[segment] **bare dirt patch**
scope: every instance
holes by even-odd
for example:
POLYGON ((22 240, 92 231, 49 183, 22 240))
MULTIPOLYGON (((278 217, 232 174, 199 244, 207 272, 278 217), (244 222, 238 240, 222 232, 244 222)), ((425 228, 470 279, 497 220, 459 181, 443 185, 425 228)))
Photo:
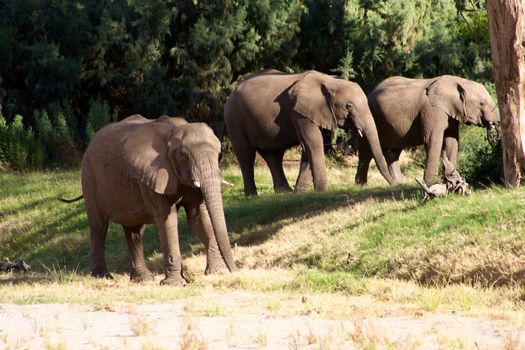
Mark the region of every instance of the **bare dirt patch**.
POLYGON ((525 328, 522 320, 517 324, 497 315, 486 315, 474 317, 451 313, 427 313, 382 306, 358 308, 361 299, 355 297, 348 304, 342 301, 340 308, 352 308, 345 317, 330 319, 314 312, 309 315, 281 316, 268 304, 263 308, 255 306, 249 302, 258 298, 256 293, 245 293, 229 292, 197 297, 182 298, 171 304, 134 304, 122 303, 108 304, 100 307, 62 304, 46 304, 26 305, 0 304, 0 348, 7 349, 105 349, 229 349, 351 349, 374 348, 405 349, 525 349, 525 328), (210 298, 220 298, 222 305, 245 305, 236 309, 205 307, 210 298))

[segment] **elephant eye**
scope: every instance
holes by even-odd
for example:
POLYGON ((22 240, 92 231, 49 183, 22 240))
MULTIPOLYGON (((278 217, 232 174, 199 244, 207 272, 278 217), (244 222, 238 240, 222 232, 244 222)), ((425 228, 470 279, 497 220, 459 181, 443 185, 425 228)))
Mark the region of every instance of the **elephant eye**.
POLYGON ((354 108, 354 105, 351 103, 349 101, 346 105, 347 110, 350 110, 354 108))

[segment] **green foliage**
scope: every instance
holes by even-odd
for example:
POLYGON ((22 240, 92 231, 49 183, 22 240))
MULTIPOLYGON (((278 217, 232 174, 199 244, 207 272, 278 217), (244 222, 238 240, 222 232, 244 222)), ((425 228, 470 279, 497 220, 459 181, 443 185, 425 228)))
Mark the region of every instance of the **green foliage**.
POLYGON ((111 122, 116 121, 118 111, 115 111, 112 115, 109 105, 104 101, 99 98, 90 101, 89 110, 86 120, 85 133, 85 139, 88 143, 92 138, 95 132, 99 130, 104 126, 111 122))
POLYGON ((35 111, 33 118, 35 119, 36 123, 35 129, 37 148, 35 151, 35 168, 39 169, 45 167, 74 166, 79 164, 80 154, 69 126, 67 122, 66 117, 61 109, 56 109, 51 118, 46 110, 39 111, 35 111))
POLYGON ((299 30, 300 12, 302 8, 299 1, 284 2, 275 0, 258 1, 252 0, 245 0, 237 2, 229 1, 222 3, 203 1, 195 2, 195 6, 181 7, 175 22, 178 29, 183 32, 187 30, 188 34, 177 33, 169 50, 171 57, 170 70, 176 72, 177 81, 180 85, 176 94, 184 98, 180 100, 182 110, 193 119, 211 122, 222 117, 222 106, 237 79, 244 74, 263 68, 271 68, 289 69, 295 51, 298 44, 296 34, 299 30))
POLYGON ((484 186, 488 186, 492 184, 503 184, 503 171, 501 141, 500 141, 493 147, 488 143, 485 129, 463 127, 461 133, 460 150, 458 164, 458 168, 462 176, 466 179, 468 183, 475 187, 484 186))
POLYGON ((34 146, 34 136, 32 130, 24 127, 21 116, 17 114, 10 124, 7 124, 3 116, 0 114, 0 162, 10 168, 16 170, 26 170, 30 165, 30 152, 34 146))
MULTIPOLYGON (((352 21, 348 16, 346 9, 347 3, 352 3, 352 1, 333 0, 325 1, 305 0, 306 9, 302 16, 300 37, 301 43, 299 50, 298 61, 301 67, 309 69, 314 69, 326 72, 333 72, 340 62, 344 66, 346 60, 347 65, 352 56, 350 46, 352 43, 349 39, 348 34, 348 30, 353 29, 352 25, 352 21)), ((348 70, 350 67, 344 67, 348 70)))
POLYGON ((137 113, 152 117, 162 114, 183 115, 192 120, 217 125, 221 124, 223 104, 240 77, 262 68, 274 68, 290 72, 314 69, 356 80, 367 91, 388 76, 426 77, 452 73, 484 82, 490 81, 490 67, 487 22, 482 0, 474 3, 451 0, 428 0, 406 1, 333 0, 325 1, 301 0, 247 0, 231 1, 190 0, 70 1, 57 0, 41 1, 7 0, 0 3, 0 103, 8 121, 18 114, 26 116, 25 124, 35 129, 40 111, 47 110, 53 126, 62 125, 63 117, 69 129, 69 136, 60 131, 62 139, 71 139, 80 148, 85 148, 94 132, 111 120, 117 112, 120 118, 137 113))
POLYGON ((446 74, 452 74, 485 81, 490 80, 490 54, 488 40, 486 15, 481 12, 470 12, 466 15, 458 10, 454 1, 445 0, 429 1, 424 0, 412 1, 382 0, 384 1, 348 1, 347 14, 353 13, 347 21, 348 31, 348 50, 353 53, 354 66, 356 70, 356 80, 367 90, 372 88, 379 82, 389 76, 400 75, 411 77, 428 77, 446 74))

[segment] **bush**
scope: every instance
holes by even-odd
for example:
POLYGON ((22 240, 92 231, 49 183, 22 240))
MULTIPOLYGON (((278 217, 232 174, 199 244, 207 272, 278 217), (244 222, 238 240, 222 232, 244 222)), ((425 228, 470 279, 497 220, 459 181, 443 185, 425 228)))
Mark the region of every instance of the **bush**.
POLYGON ((17 114, 9 125, 1 114, 0 117, 0 163, 1 163, 8 168, 15 170, 25 170, 32 166, 31 162, 32 158, 30 156, 32 150, 37 147, 34 136, 31 128, 25 128, 23 124, 23 117, 17 114))
POLYGON ((80 153, 72 136, 73 132, 69 127, 64 114, 61 110, 56 110, 54 115, 50 118, 46 110, 34 112, 34 119, 36 123, 36 140, 38 145, 35 156, 35 161, 32 165, 36 168, 41 168, 45 165, 49 167, 59 167, 66 166, 66 167, 78 165, 80 157, 80 153), (44 153, 38 154, 39 150, 44 153))
POLYGON ((464 127, 460 132, 460 149, 458 163, 458 169, 460 173, 466 180, 470 184, 475 187, 482 186, 486 186, 495 183, 499 184, 503 183, 502 170, 502 155, 501 142, 498 140, 497 144, 493 147, 487 141, 485 129, 469 127, 464 127))
POLYGON ((95 133, 100 129, 111 122, 116 121, 117 119, 118 110, 115 110, 112 114, 109 106, 105 101, 98 97, 97 99, 91 100, 89 106, 89 111, 86 120, 85 135, 85 139, 86 145, 89 143, 95 133))

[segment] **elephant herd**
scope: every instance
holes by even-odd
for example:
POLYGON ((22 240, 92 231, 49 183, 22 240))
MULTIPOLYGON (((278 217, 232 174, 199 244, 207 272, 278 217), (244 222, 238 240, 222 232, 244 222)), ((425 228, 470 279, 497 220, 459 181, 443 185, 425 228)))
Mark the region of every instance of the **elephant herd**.
MULTIPOLYGON (((254 162, 257 151, 270 167, 275 192, 292 191, 283 172, 283 154, 291 147, 301 144, 302 150, 299 173, 295 186, 295 191, 304 191, 312 180, 316 191, 327 190, 327 174, 325 166, 322 129, 354 129, 364 142, 360 142, 356 183, 365 185, 370 159, 374 159, 381 174, 390 185, 403 181, 399 166, 399 157, 402 149, 424 144, 427 155, 424 177, 427 186, 439 182, 438 167, 441 150, 454 168, 457 157, 460 122, 486 127, 490 141, 493 128, 499 124, 499 115, 491 96, 481 84, 454 76, 444 76, 428 79, 387 78, 367 96, 358 84, 314 71, 297 74, 289 74, 274 70, 266 70, 246 76, 230 95, 224 107, 224 118, 233 149, 241 168, 245 195, 257 195, 254 179, 254 162)), ((120 121, 109 124, 95 134, 86 151, 82 163, 82 195, 74 200, 84 198, 90 232, 92 276, 110 278, 105 259, 105 243, 109 221, 123 225, 129 252, 130 276, 133 281, 153 280, 153 276, 146 264, 143 247, 145 225, 153 223, 158 230, 164 259, 165 277, 160 284, 181 285, 186 283, 182 273, 182 260, 179 246, 177 213, 180 207, 184 207, 190 229, 204 244, 206 251, 206 274, 215 272, 226 266, 230 272, 237 270, 229 241, 221 194, 222 179, 219 168, 220 142, 209 127, 202 123, 188 123, 183 119, 164 116, 154 120, 134 115, 120 121)))
POLYGON ((267 70, 247 76, 230 95, 224 107, 224 118, 233 148, 241 168, 246 196, 257 194, 254 180, 253 167, 256 150, 265 159, 271 171, 275 192, 291 190, 283 174, 282 161, 284 153, 288 148, 301 144, 302 148, 301 164, 295 187, 296 192, 305 190, 312 176, 315 190, 325 190, 327 185, 323 143, 321 129, 332 129, 339 127, 347 130, 352 128, 366 141, 359 143, 359 162, 355 181, 359 184, 366 184, 370 160, 374 158, 378 169, 389 184, 402 183, 403 177, 399 167, 399 156, 403 149, 424 144, 427 154, 424 177, 425 182, 429 185, 439 182, 438 171, 440 153, 443 149, 451 163, 456 166, 460 122, 486 127, 491 142, 493 130, 499 123, 499 114, 495 104, 487 90, 481 84, 455 76, 442 76, 430 79, 410 79, 402 77, 391 77, 379 84, 367 97, 358 84, 314 71, 297 74, 288 74, 274 70, 267 70))

